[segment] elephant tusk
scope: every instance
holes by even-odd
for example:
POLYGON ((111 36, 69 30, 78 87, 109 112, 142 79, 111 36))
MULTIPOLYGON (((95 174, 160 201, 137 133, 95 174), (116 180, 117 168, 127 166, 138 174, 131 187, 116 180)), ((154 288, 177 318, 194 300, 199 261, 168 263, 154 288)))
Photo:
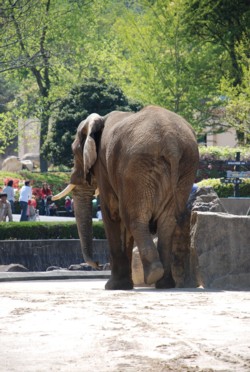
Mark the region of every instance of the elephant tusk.
POLYGON ((95 191, 94 195, 96 198, 99 194, 99 189, 98 187, 95 191))
POLYGON ((71 184, 69 184, 65 189, 56 195, 54 196, 52 196, 52 201, 58 200, 62 198, 67 194, 71 192, 75 187, 77 185, 71 184))

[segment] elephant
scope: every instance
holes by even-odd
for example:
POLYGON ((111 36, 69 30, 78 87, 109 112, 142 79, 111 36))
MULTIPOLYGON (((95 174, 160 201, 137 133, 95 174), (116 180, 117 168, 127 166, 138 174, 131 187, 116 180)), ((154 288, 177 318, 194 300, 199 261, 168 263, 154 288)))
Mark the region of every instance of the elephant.
MULTIPOLYGON (((98 264, 92 260, 92 199, 94 192, 98 187, 104 226, 110 250, 111 276, 105 285, 105 289, 112 289, 128 290, 133 288, 133 284, 131 268, 132 254, 134 243, 138 246, 144 272, 144 280, 146 284, 153 285, 157 288, 173 288, 176 284, 170 267, 173 263, 172 250, 173 239, 176 228, 180 230, 185 218, 186 204, 194 182, 199 160, 198 146, 194 132, 191 126, 184 118, 162 107, 150 105, 145 107, 138 112, 126 112, 114 111, 104 116, 93 113, 79 124, 72 148, 74 156, 74 165, 71 175, 70 183, 64 191, 53 197, 54 201, 64 196, 72 190, 75 214, 84 261, 98 270, 98 264), (158 237, 157 247, 153 241, 153 236, 156 232, 158 237)), ((179 236, 177 246, 181 246, 179 236)))

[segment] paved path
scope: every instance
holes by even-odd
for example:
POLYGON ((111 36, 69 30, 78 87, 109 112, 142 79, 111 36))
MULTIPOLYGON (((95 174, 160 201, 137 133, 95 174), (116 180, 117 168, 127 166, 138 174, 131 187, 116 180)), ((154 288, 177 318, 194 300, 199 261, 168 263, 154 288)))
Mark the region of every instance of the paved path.
MULTIPOLYGON (((39 215, 40 221, 50 222, 51 221, 57 221, 62 222, 65 221, 75 221, 75 217, 69 217, 59 216, 61 217, 55 216, 45 216, 41 215, 40 217, 39 215)), ((16 221, 20 221, 20 214, 13 214, 13 220, 16 221)), ((94 218, 93 217, 93 221, 98 221, 98 219, 94 218)))
POLYGON ((250 372, 250 292, 211 291, 198 289, 188 290, 156 290, 152 288, 137 288, 131 291, 104 291, 105 280, 62 280, 53 281, 3 282, 0 287, 1 304, 0 309, 0 370, 4 372, 43 372, 47 371, 76 372, 168 372, 229 371, 242 372, 250 372))
MULTIPOLYGON (((40 221, 47 221, 45 222, 54 221, 75 221, 75 217, 69 217, 59 216, 61 217, 55 216, 42 216, 40 215, 39 217, 40 221)), ((16 221, 20 221, 20 214, 13 214, 13 220, 16 221)))

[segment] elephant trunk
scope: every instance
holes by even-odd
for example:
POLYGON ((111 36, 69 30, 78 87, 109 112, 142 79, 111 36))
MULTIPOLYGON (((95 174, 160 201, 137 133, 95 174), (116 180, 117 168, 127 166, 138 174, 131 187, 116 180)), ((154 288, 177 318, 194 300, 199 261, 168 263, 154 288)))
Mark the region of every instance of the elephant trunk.
POLYGON ((98 263, 93 261, 92 244, 92 204, 93 188, 87 188, 78 184, 73 190, 74 208, 79 237, 81 242, 81 246, 83 257, 86 263, 93 267, 93 268, 98 269, 98 263))

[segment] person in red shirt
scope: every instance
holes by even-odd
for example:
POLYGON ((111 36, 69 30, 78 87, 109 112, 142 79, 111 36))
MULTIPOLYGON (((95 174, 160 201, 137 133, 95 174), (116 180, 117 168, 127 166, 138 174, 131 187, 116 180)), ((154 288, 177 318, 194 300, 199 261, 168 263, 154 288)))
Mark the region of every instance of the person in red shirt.
POLYGON ((34 195, 32 195, 32 197, 28 202, 28 207, 27 212, 28 220, 31 221, 35 221, 36 219, 36 211, 37 203, 36 199, 34 195))
POLYGON ((49 208, 47 208, 47 197, 52 195, 52 192, 49 186, 45 181, 43 184, 43 186, 40 192, 42 199, 42 213, 46 215, 49 215, 49 208))
POLYGON ((71 208, 71 200, 69 196, 66 196, 65 201, 65 205, 66 215, 69 216, 70 216, 72 211, 71 208))

